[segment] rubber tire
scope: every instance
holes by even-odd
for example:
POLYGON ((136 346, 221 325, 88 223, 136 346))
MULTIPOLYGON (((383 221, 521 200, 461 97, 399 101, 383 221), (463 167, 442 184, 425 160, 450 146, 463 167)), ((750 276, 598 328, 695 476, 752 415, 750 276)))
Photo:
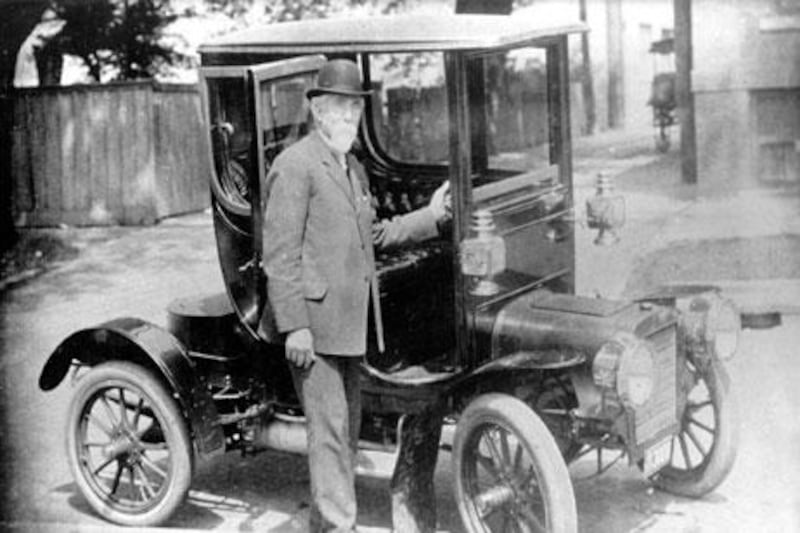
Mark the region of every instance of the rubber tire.
POLYGON ((653 477, 655 486, 664 491, 684 497, 699 498, 711 492, 723 482, 731 470, 737 454, 739 438, 739 430, 738 413, 734 397, 730 389, 730 379, 722 363, 712 359, 701 376, 708 389, 712 405, 716 411, 716 426, 718 430, 710 450, 701 464, 691 470, 682 469, 667 465, 653 477))
POLYGON ((577 531, 577 515, 574 492, 567 468, 556 442, 544 423, 536 413, 521 400, 507 394, 491 393, 476 397, 461 414, 455 431, 453 453, 455 496, 462 522, 467 533, 483 533, 488 530, 476 515, 465 487, 464 468, 465 448, 473 433, 485 424, 498 425, 512 433, 523 446, 535 464, 551 524, 547 530, 551 533, 573 533, 577 531))
POLYGON ((159 379, 149 370, 139 365, 124 361, 109 361, 96 366, 80 378, 68 409, 66 436, 66 451, 74 479, 82 494, 94 511, 107 520, 124 526, 137 527, 155 526, 167 520, 184 500, 190 486, 193 474, 192 446, 186 422, 175 401, 159 379), (79 465, 76 437, 79 430, 80 418, 85 404, 97 390, 116 385, 139 391, 148 398, 163 430, 170 454, 174 458, 173 471, 168 487, 160 501, 146 512, 133 514, 120 511, 92 489, 79 465))

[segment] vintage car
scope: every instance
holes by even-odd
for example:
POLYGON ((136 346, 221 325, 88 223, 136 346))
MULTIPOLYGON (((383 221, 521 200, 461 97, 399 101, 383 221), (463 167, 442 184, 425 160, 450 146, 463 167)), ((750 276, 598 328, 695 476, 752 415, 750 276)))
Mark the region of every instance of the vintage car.
MULTIPOLYGON (((210 152, 211 200, 219 259, 227 294, 186 296, 170 305, 165 329, 139 318, 119 318, 72 334, 51 355, 39 379, 43 390, 55 388, 73 366, 79 374, 66 425, 66 448, 77 486, 96 513, 119 525, 142 526, 164 522, 183 501, 197 467, 223 451, 272 449, 303 453, 307 444, 303 413, 292 386, 279 335, 259 325, 269 321, 265 274, 261 262, 265 177, 275 156, 311 128, 306 92, 325 58, 350 57, 361 67, 365 88, 371 88, 355 152, 368 170, 373 204, 379 217, 389 217, 422 206, 443 181, 450 182, 454 217, 435 240, 377 255, 384 347, 371 340, 362 368, 364 418, 359 465, 361 473, 397 459, 408 417, 433 409, 450 430, 454 493, 465 531, 576 531, 579 517, 567 464, 587 454, 613 450, 661 489, 696 498, 716 489, 730 471, 737 449, 736 415, 724 362, 736 352, 740 327, 738 311, 712 287, 673 287, 636 301, 609 300, 575 294, 575 225, 586 216, 573 203, 569 94, 568 35, 586 30, 581 24, 549 26, 502 16, 451 15, 305 21, 278 24, 225 36, 202 47, 201 86, 210 152)), ((602 188, 588 203, 589 227, 613 231, 618 206, 602 188)))

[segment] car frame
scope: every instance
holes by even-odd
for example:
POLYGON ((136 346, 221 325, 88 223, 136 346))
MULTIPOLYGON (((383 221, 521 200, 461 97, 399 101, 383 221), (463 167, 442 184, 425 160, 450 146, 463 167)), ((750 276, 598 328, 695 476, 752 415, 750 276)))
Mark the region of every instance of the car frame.
MULTIPOLYGON (((292 387, 280 335, 270 325, 265 273, 261 266, 264 183, 273 157, 310 128, 303 91, 326 58, 345 57, 358 61, 366 88, 374 88, 378 54, 438 54, 443 70, 446 156, 421 162, 403 161, 388 150, 376 125, 384 107, 378 98, 367 99, 356 152, 368 171, 377 211, 404 194, 421 205, 442 182, 450 181, 454 219, 437 240, 377 257, 386 347, 372 338, 362 368, 364 420, 359 463, 362 472, 383 461, 394 467, 410 434, 409 421, 423 414, 453 429, 452 451, 456 502, 466 531, 543 530, 553 532, 577 531, 578 513, 567 465, 588 453, 615 450, 661 489, 696 498, 717 488, 733 466, 738 436, 735 402, 723 362, 735 353, 740 326, 738 311, 712 286, 671 287, 632 302, 575 295, 575 229, 569 99, 568 35, 587 31, 582 24, 553 25, 501 16, 450 15, 307 21, 271 25, 226 36, 201 47, 201 90, 211 158, 212 209, 225 295, 196 295, 170 303, 166 330, 139 318, 119 318, 73 333, 52 354, 39 377, 42 390, 56 388, 72 367, 80 373, 66 426, 67 455, 78 487, 96 513, 113 522, 136 527, 164 523, 183 501, 197 466, 225 451, 271 449, 305 453, 306 439, 302 410, 292 387), (545 112, 533 171, 492 167, 529 160, 499 148, 492 86, 486 81, 495 67, 512 64, 518 49, 540 59, 545 112)), ((602 194, 590 201, 590 227, 613 230, 615 217, 603 214, 615 205, 602 194)))

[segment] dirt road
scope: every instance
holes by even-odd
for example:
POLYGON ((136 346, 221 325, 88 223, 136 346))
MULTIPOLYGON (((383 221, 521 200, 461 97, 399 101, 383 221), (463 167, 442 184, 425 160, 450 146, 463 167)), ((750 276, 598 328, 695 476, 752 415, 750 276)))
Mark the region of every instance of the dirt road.
MULTIPOLYGON (((200 215, 173 220, 149 229, 73 230, 69 238, 80 250, 78 256, 33 281, 6 292, 3 299, 2 348, 0 367, 5 419, 2 428, 4 478, 8 487, 1 526, 18 531, 109 531, 109 526, 90 512, 69 475, 63 445, 63 424, 71 389, 66 382, 50 394, 37 388, 38 374, 48 354, 71 332, 116 316, 137 316, 163 324, 165 306, 175 297, 222 290, 208 215, 200 215)), ((738 460, 728 481, 704 501, 687 500, 652 491, 637 470, 619 464, 601 477, 591 478, 592 457, 572 466, 582 532, 610 533, 639 531, 706 532, 798 531, 800 502, 800 404, 795 385, 800 382, 800 360, 795 353, 800 341, 800 318, 786 317, 783 328, 745 332, 741 351, 730 367, 741 409, 742 441, 738 460)), ((230 454, 196 477, 190 497, 166 526, 182 530, 302 532, 307 512, 307 471, 304 458, 266 452, 250 459, 230 454)), ((386 479, 359 479, 360 525, 366 531, 389 531, 390 524, 386 479)), ((460 531, 450 491, 449 455, 442 452, 437 479, 441 531, 460 531)))

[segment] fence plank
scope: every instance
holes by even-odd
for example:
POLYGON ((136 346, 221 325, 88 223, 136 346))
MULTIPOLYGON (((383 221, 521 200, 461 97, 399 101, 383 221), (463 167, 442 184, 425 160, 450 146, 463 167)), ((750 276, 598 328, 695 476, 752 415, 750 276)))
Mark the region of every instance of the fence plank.
POLYGON ((24 216, 25 212, 32 211, 34 207, 34 192, 32 188, 32 173, 29 150, 30 144, 30 130, 26 125, 29 115, 27 108, 28 98, 21 98, 9 103, 13 108, 11 147, 11 168, 16 174, 17 179, 13 180, 12 187, 13 194, 11 203, 13 219, 17 225, 20 216, 24 216))
POLYGON ((86 120, 89 132, 89 144, 88 148, 89 172, 88 184, 90 198, 88 204, 91 218, 99 224, 112 222, 113 213, 121 212, 121 192, 112 184, 120 182, 110 180, 110 157, 109 126, 112 122, 110 114, 110 99, 107 91, 87 91, 81 94, 86 98, 87 106, 86 110, 87 114, 86 120))

